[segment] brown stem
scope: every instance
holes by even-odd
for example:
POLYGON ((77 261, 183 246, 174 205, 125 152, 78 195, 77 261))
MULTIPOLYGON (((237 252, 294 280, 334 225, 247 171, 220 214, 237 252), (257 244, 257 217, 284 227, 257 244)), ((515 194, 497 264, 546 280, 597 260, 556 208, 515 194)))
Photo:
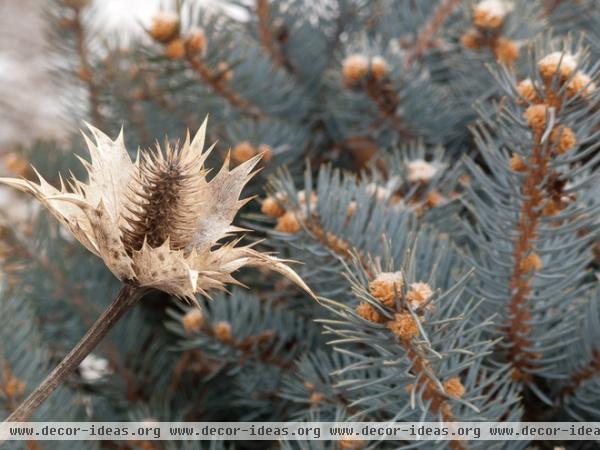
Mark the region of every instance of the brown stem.
POLYGON ((369 76, 365 87, 365 91, 377 107, 380 116, 382 120, 387 120, 403 139, 412 139, 415 137, 413 132, 405 125, 403 117, 397 114, 397 109, 400 102, 400 98, 389 80, 379 80, 369 76))
POLYGON ((155 84, 150 77, 144 74, 141 81, 142 91, 140 100, 146 100, 155 102, 159 107, 163 108, 182 122, 189 129, 193 129, 197 128, 196 120, 192 117, 181 112, 180 108, 177 105, 171 98, 167 97, 165 93, 156 88, 155 84))
MULTIPOLYGON (((410 370, 419 380, 412 388, 416 391, 422 389, 423 391, 423 399, 431 402, 430 408, 433 414, 440 414, 445 422, 452 422, 456 420, 451 406, 447 399, 446 394, 440 390, 434 378, 430 373, 432 369, 431 364, 419 351, 412 341, 408 339, 401 339, 400 341, 412 362, 412 366, 410 370)), ((468 447, 466 442, 450 440, 448 445, 451 450, 466 450, 468 447)))
POLYGON ((269 4, 269 0, 256 0, 256 11, 258 22, 258 28, 260 44, 275 62, 275 63, 289 71, 292 72, 293 68, 286 59, 280 48, 274 38, 270 23, 271 21, 269 4))
POLYGON ((416 60, 420 58, 433 44, 433 39, 448 18, 460 4, 460 1, 456 0, 441 0, 430 18, 420 30, 416 38, 414 46, 408 54, 406 61, 407 66, 412 64, 416 60))
POLYGON ((93 73, 89 59, 84 27, 81 18, 81 8, 75 8, 75 18, 73 22, 73 30, 75 35, 77 50, 81 66, 79 76, 87 85, 90 103, 90 112, 92 121, 95 125, 100 126, 102 122, 102 117, 100 113, 100 107, 98 87, 93 78, 93 73))
POLYGON ((120 290, 117 296, 76 345, 44 380, 13 412, 6 420, 6 422, 25 422, 37 409, 62 383, 69 374, 78 367, 82 361, 96 346, 113 326, 133 304, 145 294, 146 289, 129 284, 124 284, 120 290))
POLYGON ((586 365, 581 367, 573 372, 561 390, 561 394, 564 396, 572 396, 580 385, 584 382, 592 378, 600 373, 600 351, 594 349, 591 360, 586 365))
POLYGON ((512 294, 508 306, 509 314, 511 318, 507 327, 507 339, 510 344, 508 356, 513 368, 513 378, 518 379, 529 378, 528 369, 533 368, 535 355, 528 353, 527 348, 531 346, 529 337, 530 331, 531 310, 528 300, 531 289, 530 282, 533 276, 529 267, 524 263, 529 253, 534 250, 539 222, 542 216, 542 209, 545 199, 540 184, 547 175, 549 160, 549 151, 544 152, 538 134, 530 161, 531 168, 525 180, 523 188, 523 195, 525 199, 522 205, 517 229, 518 235, 514 249, 514 265, 510 280, 510 285, 512 294))
POLYGON ((228 86, 223 79, 222 75, 214 71, 195 55, 187 54, 186 57, 187 61, 204 82, 211 86, 214 91, 220 95, 232 105, 237 108, 242 112, 254 118, 259 118, 264 115, 257 107, 241 97, 228 86))

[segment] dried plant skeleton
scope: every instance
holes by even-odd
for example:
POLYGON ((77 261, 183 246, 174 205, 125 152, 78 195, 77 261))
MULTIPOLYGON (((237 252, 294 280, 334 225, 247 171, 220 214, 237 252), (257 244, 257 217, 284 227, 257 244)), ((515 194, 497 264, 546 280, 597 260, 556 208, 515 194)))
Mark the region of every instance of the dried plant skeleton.
POLYGON ((122 131, 114 141, 97 129, 88 125, 95 142, 85 137, 91 158, 90 162, 82 161, 89 175, 88 183, 72 178, 66 187, 61 178, 61 189, 54 188, 38 173, 39 185, 28 180, 3 178, 0 182, 32 194, 89 250, 101 258, 117 278, 142 286, 155 288, 192 301, 195 293, 207 294, 210 289, 223 289, 227 283, 237 283, 231 274, 243 266, 262 266, 281 273, 308 292, 309 288, 292 269, 276 257, 259 252, 250 246, 237 246, 239 238, 219 245, 220 240, 245 230, 231 225, 236 213, 250 199, 239 199, 242 189, 254 174, 253 170, 261 156, 256 156, 230 170, 228 157, 220 171, 208 182, 206 178, 209 171, 203 166, 213 147, 203 151, 206 129, 206 120, 190 143, 189 134, 180 149, 167 144, 164 150, 158 146, 154 151, 139 152, 136 160, 132 161, 125 147, 122 131))

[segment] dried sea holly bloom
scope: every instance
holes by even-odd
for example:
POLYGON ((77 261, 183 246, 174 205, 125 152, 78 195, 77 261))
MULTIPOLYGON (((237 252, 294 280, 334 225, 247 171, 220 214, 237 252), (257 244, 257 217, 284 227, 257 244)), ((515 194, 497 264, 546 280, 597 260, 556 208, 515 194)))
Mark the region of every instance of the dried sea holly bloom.
POLYGON ((196 292, 206 295, 210 289, 224 289, 227 283, 237 283, 231 274, 244 266, 261 266, 281 273, 310 293, 309 289, 296 273, 281 260, 247 246, 238 246, 239 238, 220 242, 244 230, 231 225, 236 213, 249 199, 239 199, 243 187, 254 175, 253 169, 260 159, 258 155, 230 170, 228 157, 218 173, 209 181, 204 163, 213 147, 203 151, 206 129, 206 120, 191 142, 189 134, 180 149, 167 144, 165 150, 158 147, 153 151, 138 152, 137 161, 132 161, 125 147, 122 131, 114 141, 96 128, 88 126, 96 143, 85 137, 91 158, 90 162, 82 160, 90 179, 86 182, 72 178, 67 187, 62 180, 60 189, 52 187, 38 172, 39 184, 24 179, 2 178, 0 182, 32 194, 90 251, 101 258, 117 278, 138 286, 155 288, 185 299, 194 300, 196 292))

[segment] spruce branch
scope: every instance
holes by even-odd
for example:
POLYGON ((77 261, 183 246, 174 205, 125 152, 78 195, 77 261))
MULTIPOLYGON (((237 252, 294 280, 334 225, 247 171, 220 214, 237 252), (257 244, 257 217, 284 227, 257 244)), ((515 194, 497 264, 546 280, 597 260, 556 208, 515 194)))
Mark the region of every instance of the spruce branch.
POLYGON ((380 80, 373 77, 369 77, 365 87, 365 91, 377 107, 380 115, 382 119, 388 121, 398 133, 401 138, 407 140, 416 138, 414 134, 406 124, 404 118, 399 115, 397 111, 401 100, 396 90, 388 80, 380 80))
POLYGON ((222 74, 212 69, 200 58, 196 54, 186 53, 186 60, 198 76, 218 94, 224 98, 230 104, 238 109, 243 113, 253 118, 257 119, 265 116, 257 107, 242 97, 232 89, 226 82, 222 74))
POLYGON ((262 118, 265 114, 254 104, 244 98, 230 86, 229 79, 233 73, 228 66, 214 68, 209 65, 206 57, 208 45, 208 41, 204 31, 199 28, 190 29, 187 33, 182 34, 180 14, 180 4, 175 11, 160 11, 153 19, 152 26, 147 31, 154 41, 162 46, 165 56, 171 59, 179 59, 186 62, 201 81, 207 85, 218 95, 243 114, 255 119, 262 118))
POLYGON ((591 360, 587 362, 587 364, 583 365, 572 373, 567 381, 560 391, 563 396, 570 396, 574 394, 581 384, 597 376, 600 372, 600 351, 594 349, 591 360))
MULTIPOLYGON (((280 198, 278 202, 282 205, 277 205, 277 194, 272 197, 267 198, 263 203, 262 209, 264 214, 279 216, 275 230, 283 232, 292 233, 299 231, 301 227, 308 231, 312 236, 317 241, 330 252, 340 258, 350 262, 357 258, 365 268, 368 268, 368 260, 367 256, 357 249, 352 249, 351 243, 331 230, 327 229, 321 222, 316 211, 317 201, 317 196, 313 191, 309 195, 310 199, 307 205, 306 195, 303 190, 299 196, 299 204, 296 204, 287 198, 280 198), (278 210, 273 214, 274 210, 269 210, 270 207, 278 210), (272 204, 269 202, 276 202, 272 204)), ((347 213, 348 222, 354 212, 350 204, 347 213)))
MULTIPOLYGON (((415 133, 405 124, 405 119, 399 111, 401 96, 389 73, 390 69, 387 61, 381 55, 371 58, 364 54, 358 53, 349 55, 343 60, 341 70, 343 86, 352 90, 364 92, 377 108, 379 122, 388 122, 402 138, 407 140, 415 138, 415 133)), ((382 123, 374 122, 372 127, 378 127, 382 123)))
POLYGON ((275 40, 271 26, 271 14, 268 0, 256 0, 256 13, 258 21, 258 29, 260 44, 269 54, 276 63, 290 72, 293 72, 293 68, 290 63, 286 58, 278 44, 275 40))
POLYGON ((583 375, 582 382, 593 377, 594 355, 587 347, 583 352, 589 368, 576 357, 566 365, 575 349, 588 338, 586 334, 573 335, 583 316, 581 296, 589 287, 585 271, 592 259, 590 244, 592 237, 586 234, 595 214, 588 201, 584 180, 593 180, 594 165, 584 160, 595 148, 589 145, 589 131, 596 128, 597 118, 589 114, 593 107, 596 93, 585 52, 582 48, 574 49, 569 40, 557 43, 549 41, 530 47, 529 52, 536 64, 524 79, 519 80, 508 67, 501 67, 496 76, 506 94, 494 113, 478 108, 483 121, 474 132, 480 152, 489 168, 487 174, 467 160, 475 185, 483 188, 478 194, 469 186, 467 205, 479 222, 477 226, 465 225, 478 248, 477 252, 469 252, 469 258, 477 268, 478 293, 486 299, 485 306, 491 314, 500 312, 502 320, 497 330, 503 339, 496 343, 501 360, 511 368, 511 377, 526 398, 523 403, 526 417, 552 416, 561 408, 568 409, 586 395, 577 381, 583 375), (537 401, 556 409, 540 408, 537 401), (559 379, 565 383, 555 383, 559 379))
POLYGON ((108 332, 119 320, 148 290, 129 283, 125 283, 113 301, 76 345, 55 368, 13 412, 6 420, 6 422, 26 422, 37 409, 64 381, 79 365, 88 354, 92 351, 108 332))
POLYGON ((99 86, 94 73, 90 59, 90 51, 88 45, 88 35, 83 18, 83 14, 84 10, 87 6, 86 2, 64 2, 67 9, 72 12, 72 18, 67 19, 61 18, 60 26, 67 28, 72 34, 74 40, 76 56, 78 61, 77 76, 84 84, 87 91, 89 103, 89 112, 91 120, 95 123, 99 124, 103 124, 103 118, 100 112, 100 93, 99 86))
POLYGON ((446 21, 460 5, 460 1, 456 0, 440 0, 430 17, 419 31, 416 38, 413 46, 410 50, 405 61, 405 65, 409 66, 422 57, 424 53, 434 45, 434 38, 439 32, 446 21))
POLYGON ((539 269, 538 256, 534 251, 538 225, 543 215, 543 207, 546 202, 546 197, 541 187, 544 179, 548 176, 549 168, 550 150, 541 143, 542 134, 538 132, 528 168, 523 188, 523 198, 517 230, 518 235, 514 247, 514 257, 513 270, 509 281, 512 294, 508 304, 508 312, 509 322, 507 326, 507 338, 510 345, 508 356, 515 370, 515 377, 528 377, 527 371, 532 368, 531 356, 526 350, 532 346, 529 340, 531 309, 528 299, 531 289, 531 280, 535 271, 539 269))
POLYGON ((542 267, 542 261, 538 253, 540 247, 539 238, 544 220, 564 209, 568 204, 563 192, 567 179, 559 173, 553 163, 556 157, 573 150, 577 143, 576 133, 569 127, 563 124, 565 111, 565 100, 576 79, 582 77, 583 72, 576 72, 577 60, 572 54, 556 52, 547 55, 538 61, 538 66, 543 83, 539 90, 529 89, 530 79, 518 84, 518 93, 532 103, 522 114, 533 137, 533 147, 530 154, 523 158, 515 153, 510 161, 511 168, 523 175, 522 196, 517 224, 517 235, 513 247, 513 264, 509 282, 511 295, 508 304, 508 322, 506 328, 508 347, 508 358, 514 369, 514 379, 529 381, 532 377, 530 372, 536 367, 535 360, 541 356, 532 351, 531 331, 533 280, 542 267))

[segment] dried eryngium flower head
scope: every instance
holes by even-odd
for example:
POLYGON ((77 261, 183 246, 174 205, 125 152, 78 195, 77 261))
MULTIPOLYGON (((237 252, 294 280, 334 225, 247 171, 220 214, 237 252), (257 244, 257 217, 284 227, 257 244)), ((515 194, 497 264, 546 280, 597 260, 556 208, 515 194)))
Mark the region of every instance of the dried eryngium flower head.
POLYGON ((94 127, 89 127, 95 143, 85 136, 91 158, 90 162, 82 161, 89 175, 88 183, 72 178, 67 189, 62 181, 60 189, 53 187, 37 173, 39 184, 24 179, 0 178, 0 182, 32 194, 89 250, 101 258, 117 278, 141 286, 152 287, 185 299, 194 300, 194 293, 206 294, 211 289, 225 289, 226 283, 237 283, 231 274, 243 266, 265 267, 283 274, 312 295, 311 291, 296 273, 281 260, 247 246, 237 246, 239 238, 221 244, 221 240, 243 230, 231 225, 236 213, 249 199, 239 199, 242 189, 254 174, 253 169, 260 159, 258 155, 230 170, 228 157, 218 173, 208 182, 204 163, 212 148, 204 151, 206 120, 190 143, 189 133, 181 148, 166 147, 144 152, 133 163, 125 147, 122 132, 114 141, 94 127))

